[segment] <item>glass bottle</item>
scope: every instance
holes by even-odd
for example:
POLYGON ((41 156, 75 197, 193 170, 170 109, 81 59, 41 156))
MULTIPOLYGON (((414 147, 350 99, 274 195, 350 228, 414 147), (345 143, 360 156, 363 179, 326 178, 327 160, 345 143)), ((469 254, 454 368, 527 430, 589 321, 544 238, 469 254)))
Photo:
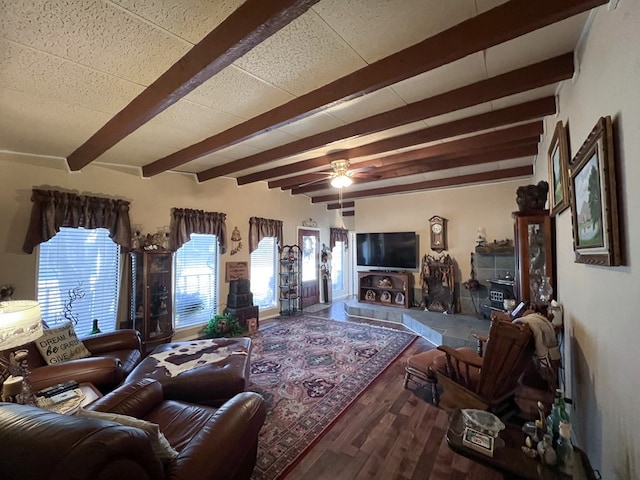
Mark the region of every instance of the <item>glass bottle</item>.
POLYGON ((93 322, 92 331, 91 329, 90 335, 93 335, 101 333, 101 331, 99 328, 98 323, 98 319, 94 319, 93 322))
POLYGON ((573 474, 574 466, 574 450, 570 438, 570 423, 561 420, 559 428, 559 435, 556 452, 557 456, 559 470, 563 473, 570 476, 573 474))
POLYGON ((559 388, 555 392, 554 401, 550 413, 547 418, 547 433, 551 434, 554 444, 556 443, 559 436, 559 426, 561 421, 569 423, 569 416, 566 408, 563 389, 559 388))

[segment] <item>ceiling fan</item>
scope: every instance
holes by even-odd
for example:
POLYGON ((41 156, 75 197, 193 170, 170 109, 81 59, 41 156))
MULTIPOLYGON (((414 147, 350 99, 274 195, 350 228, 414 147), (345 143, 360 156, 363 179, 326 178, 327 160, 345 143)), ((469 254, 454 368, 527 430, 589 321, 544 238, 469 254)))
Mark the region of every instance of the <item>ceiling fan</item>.
MULTIPOLYGON (((350 186, 353 182, 354 177, 374 179, 379 177, 364 172, 375 169, 374 167, 369 167, 357 169, 350 169, 350 162, 346 159, 338 159, 330 162, 332 172, 315 172, 321 175, 329 175, 329 182, 332 187, 340 189, 350 186)), ((306 185, 311 185, 325 179, 319 179, 305 184, 306 185)))
POLYGON ((333 170, 332 176, 330 182, 331 186, 335 188, 342 188, 350 186, 354 181, 350 178, 353 173, 349 169, 350 164, 348 160, 344 159, 339 160, 335 160, 331 162, 331 166, 333 170))

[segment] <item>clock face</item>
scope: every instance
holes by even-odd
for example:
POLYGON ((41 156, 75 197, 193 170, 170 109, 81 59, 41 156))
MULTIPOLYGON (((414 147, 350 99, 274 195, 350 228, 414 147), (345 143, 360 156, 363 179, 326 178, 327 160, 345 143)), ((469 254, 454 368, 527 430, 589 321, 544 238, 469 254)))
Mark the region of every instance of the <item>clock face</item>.
POLYGON ((431 228, 432 232, 436 234, 440 234, 442 232, 442 228, 443 228, 441 224, 435 223, 437 224, 433 224, 431 228))

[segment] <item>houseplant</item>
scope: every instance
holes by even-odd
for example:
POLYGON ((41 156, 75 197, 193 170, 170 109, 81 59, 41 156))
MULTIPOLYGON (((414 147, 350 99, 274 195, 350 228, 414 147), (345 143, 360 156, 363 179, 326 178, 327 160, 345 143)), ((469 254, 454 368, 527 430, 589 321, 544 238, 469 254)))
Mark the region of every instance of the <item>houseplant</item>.
POLYGON ((244 334, 246 331, 239 323, 237 319, 234 315, 227 313, 222 314, 217 314, 209 320, 203 331, 206 338, 230 337, 244 334))

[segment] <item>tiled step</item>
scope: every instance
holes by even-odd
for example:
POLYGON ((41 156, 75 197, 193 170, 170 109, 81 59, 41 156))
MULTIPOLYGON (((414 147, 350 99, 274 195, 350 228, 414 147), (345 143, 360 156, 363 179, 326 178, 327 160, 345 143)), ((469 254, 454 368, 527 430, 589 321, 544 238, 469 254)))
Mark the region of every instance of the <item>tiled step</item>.
POLYGON ((345 312, 350 316, 361 317, 396 323, 401 323, 435 345, 448 345, 455 348, 462 347, 476 348, 477 342, 473 335, 474 333, 487 334, 489 330, 489 320, 476 318, 472 316, 457 314, 446 314, 426 311, 419 309, 404 309, 360 303, 355 300, 348 300, 344 302, 345 312))

